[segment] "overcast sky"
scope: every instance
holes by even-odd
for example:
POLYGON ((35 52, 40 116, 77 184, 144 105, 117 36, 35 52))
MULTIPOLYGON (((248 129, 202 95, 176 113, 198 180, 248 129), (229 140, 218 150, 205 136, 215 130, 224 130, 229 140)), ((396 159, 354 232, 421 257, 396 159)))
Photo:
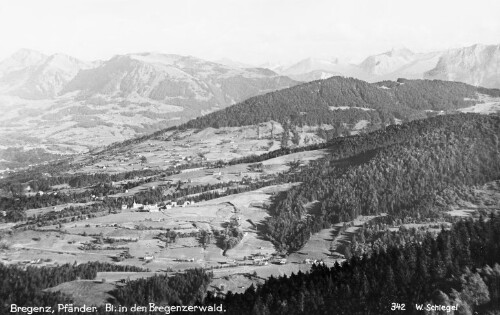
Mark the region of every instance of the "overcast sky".
POLYGON ((382 1, 368 0, 285 0, 132 0, 0 0, 0 60, 22 48, 31 48, 47 54, 59 52, 71 55, 84 60, 107 59, 116 54, 151 51, 189 55, 212 60, 224 57, 243 62, 258 64, 265 62, 289 62, 308 57, 340 57, 356 61, 368 55, 381 53, 395 47, 403 46, 417 52, 422 52, 467 46, 477 43, 490 44, 500 44, 500 0, 426 0, 415 1, 393 0, 382 1))

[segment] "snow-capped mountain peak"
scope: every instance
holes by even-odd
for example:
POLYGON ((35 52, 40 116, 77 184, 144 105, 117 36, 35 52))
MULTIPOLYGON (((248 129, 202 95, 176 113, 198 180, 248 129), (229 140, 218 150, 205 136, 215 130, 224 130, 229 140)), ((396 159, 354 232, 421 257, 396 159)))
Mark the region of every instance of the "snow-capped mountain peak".
POLYGON ((327 72, 337 72, 340 64, 338 58, 327 59, 311 58, 311 57, 302 60, 291 66, 283 70, 282 73, 285 75, 296 75, 315 71, 320 70, 327 72))
POLYGON ((378 55, 371 56, 365 59, 359 66, 367 73, 374 75, 385 75, 393 72, 407 64, 411 62, 415 59, 415 54, 408 49, 404 48, 397 48, 378 55))
POLYGON ((30 99, 35 99, 52 98, 56 96, 66 83, 70 81, 81 69, 86 69, 92 67, 92 64, 83 62, 75 58, 62 54, 55 54, 48 56, 33 50, 25 49, 21 49, 0 63, 0 91, 25 98, 30 99))
POLYGON ((384 54, 394 57, 398 56, 401 57, 410 58, 415 55, 413 52, 405 47, 394 47, 389 51, 384 54))
POLYGON ((140 61, 146 63, 152 64, 173 65, 180 60, 187 57, 171 54, 165 54, 154 52, 145 52, 141 53, 138 53, 125 55, 132 59, 140 61))
MULTIPOLYGON (((253 65, 237 61, 227 58, 223 58, 213 61, 216 63, 227 66, 235 68, 256 68, 253 65)), ((268 67, 263 67, 266 68, 268 67)))
POLYGON ((21 49, 12 54, 11 56, 0 62, 0 74, 19 70, 24 68, 29 67, 36 65, 45 60, 47 56, 37 51, 28 49, 21 49))

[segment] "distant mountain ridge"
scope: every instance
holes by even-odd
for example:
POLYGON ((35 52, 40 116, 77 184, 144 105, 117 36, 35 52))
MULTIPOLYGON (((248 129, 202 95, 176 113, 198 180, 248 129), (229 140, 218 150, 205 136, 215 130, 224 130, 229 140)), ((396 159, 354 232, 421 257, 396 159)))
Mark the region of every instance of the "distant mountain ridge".
POLYGON ((212 62, 189 56, 146 52, 118 55, 106 61, 86 62, 61 54, 47 55, 24 48, 0 63, 0 149, 15 147, 29 149, 41 148, 50 153, 76 153, 158 131, 189 122, 190 126, 236 126, 275 121, 285 125, 289 123, 311 125, 326 124, 325 130, 338 129, 331 135, 352 132, 370 131, 385 125, 455 110, 496 113, 498 103, 488 93, 473 86, 497 87, 499 80, 499 45, 476 45, 444 52, 418 53, 402 48, 367 58, 357 66, 335 58, 325 60, 308 58, 294 65, 274 65, 272 70, 264 68, 248 68, 243 64, 227 60, 212 62), (459 84, 446 85, 442 80, 463 81, 473 85, 465 87, 459 84), (300 81, 325 80, 313 85, 301 85, 291 90, 300 81), (369 82, 383 82, 371 85, 363 81, 340 80, 340 77, 350 77, 369 82), (437 79, 441 81, 417 81, 413 79, 437 79), (234 104, 238 104, 226 111, 216 112, 234 104), (410 79, 394 82, 398 77, 410 79), (204 115, 208 116, 195 120, 190 120, 204 115), (284 93, 268 93, 280 90, 284 93), (483 105, 474 107, 477 102, 483 105))
POLYGON ((68 152, 83 152, 93 147, 105 145, 181 123, 193 118, 231 105, 253 96, 292 86, 298 82, 267 69, 259 68, 244 69, 220 64, 188 56, 156 53, 138 53, 116 56, 106 61, 84 62, 68 56, 59 54, 48 56, 35 51, 23 49, 0 63, 0 109, 4 115, 0 119, 0 147, 20 146, 26 148, 41 147, 55 153, 68 152))
POLYGON ((21 97, 27 99, 43 99, 52 98, 58 95, 62 89, 80 70, 91 68, 94 64, 81 61, 75 58, 61 54, 56 54, 47 56, 33 50, 22 49, 6 60, 0 63, 0 91, 4 94, 9 94, 21 97))
POLYGON ((62 93, 78 91, 83 94, 95 96, 99 95, 128 97, 132 95, 137 95, 157 101, 165 101, 172 105, 189 106, 195 103, 211 103, 215 106, 221 108, 232 104, 240 100, 269 91, 273 91, 282 85, 286 87, 291 86, 294 82, 267 69, 250 68, 246 69, 234 68, 191 57, 161 54, 143 53, 116 56, 97 67, 79 72, 66 86, 62 93))
POLYGON ((472 46, 426 53, 416 53, 404 48, 393 49, 380 54, 367 57, 360 64, 310 58, 300 61, 287 67, 276 68, 277 72, 289 76, 294 79, 305 82, 324 78, 329 74, 355 78, 371 82, 386 80, 395 80, 399 78, 414 79, 434 79, 464 82, 472 85, 490 88, 500 88, 500 45, 483 45, 477 44, 472 46))

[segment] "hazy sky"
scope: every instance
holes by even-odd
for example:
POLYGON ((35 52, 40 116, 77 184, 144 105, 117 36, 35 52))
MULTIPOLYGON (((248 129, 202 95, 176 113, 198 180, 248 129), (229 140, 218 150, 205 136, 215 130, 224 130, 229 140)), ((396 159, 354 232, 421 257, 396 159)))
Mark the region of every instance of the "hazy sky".
POLYGON ((380 1, 341 0, 178 0, 0 0, 0 60, 21 48, 30 48, 49 54, 57 52, 65 53, 85 60, 106 59, 116 54, 150 51, 190 55, 212 60, 224 57, 255 64, 266 62, 293 61, 308 57, 339 57, 357 60, 368 55, 380 53, 402 45, 416 52, 447 49, 480 43, 489 44, 500 44, 500 0, 425 0, 416 1, 394 0, 380 1))

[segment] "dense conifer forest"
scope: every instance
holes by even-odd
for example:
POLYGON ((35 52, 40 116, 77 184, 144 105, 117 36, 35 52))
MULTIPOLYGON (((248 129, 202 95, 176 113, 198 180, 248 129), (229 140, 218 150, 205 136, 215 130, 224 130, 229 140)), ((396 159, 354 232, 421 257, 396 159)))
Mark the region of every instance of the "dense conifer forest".
POLYGON ((171 305, 192 305, 199 301, 203 301, 208 285, 211 279, 211 274, 205 272, 201 269, 186 270, 186 273, 174 276, 160 275, 144 279, 127 282, 125 286, 117 288, 112 294, 117 300, 118 304, 124 306, 131 306, 135 304, 140 305, 148 305, 149 301, 158 303, 167 302, 171 305))
MULTIPOLYGON (((247 289, 243 294, 227 294, 224 298, 209 296, 205 299, 204 304, 223 303, 227 314, 363 314, 421 314, 425 312, 416 310, 415 305, 430 305, 458 306, 457 314, 498 314, 500 307, 500 218, 496 215, 476 221, 468 220, 457 222, 450 230, 442 230, 437 237, 427 234, 421 242, 413 242, 401 247, 390 247, 374 253, 370 256, 354 257, 346 263, 329 268, 319 265, 314 267, 310 273, 299 273, 294 275, 268 279, 264 285, 247 289)), ((425 313, 428 314, 447 314, 446 311, 425 313)))
MULTIPOLYGON (((240 294, 229 293, 215 296, 210 292, 205 296, 210 275, 200 270, 190 270, 185 274, 172 277, 160 276, 128 282, 111 293, 117 298, 116 304, 127 306, 154 303, 158 305, 196 305, 200 306, 223 305, 224 314, 253 315, 288 314, 449 314, 445 307, 457 307, 453 314, 498 314, 500 307, 500 218, 494 215, 474 221, 470 219, 458 221, 448 230, 442 229, 437 236, 430 233, 422 235, 403 245, 381 247, 370 255, 355 256, 343 263, 330 267, 315 264, 310 272, 270 278, 262 285, 252 286, 240 294), (440 311, 423 311, 417 309, 417 305, 425 310, 428 306, 440 305, 446 309, 440 311)), ((102 306, 97 314, 107 314, 102 306)))
POLYGON ((476 104, 478 92, 490 95, 497 95, 499 90, 480 89, 463 83, 455 82, 399 79, 397 82, 387 81, 372 84, 352 78, 333 77, 329 79, 316 81, 255 97, 225 109, 191 120, 178 128, 233 127, 263 123, 272 120, 282 123, 290 123, 295 126, 329 124, 336 125, 340 123, 353 124, 360 120, 367 120, 378 127, 393 123, 395 118, 405 121, 428 117, 424 110, 439 111, 450 111, 476 104), (337 110, 332 110, 331 107, 342 107, 351 109, 337 110))
POLYGON ((43 290, 57 285, 61 283, 78 279, 96 279, 97 272, 110 271, 146 271, 145 269, 133 266, 124 266, 106 263, 94 262, 83 264, 66 264, 55 267, 31 267, 21 268, 17 266, 8 266, 0 263, 0 314, 8 314, 10 309, 10 304, 16 304, 19 306, 53 306, 59 303, 67 303, 71 302, 71 298, 58 292, 44 292, 43 290))
POLYGON ((313 161, 296 176, 301 185, 277 196, 270 210, 270 217, 267 222, 267 234, 277 247, 289 251, 298 250, 308 240, 310 235, 335 223, 351 220, 359 215, 370 215, 386 213, 397 218, 413 217, 418 219, 440 216, 435 201, 439 193, 446 189, 480 184, 500 178, 500 145, 498 139, 500 132, 500 117, 458 114, 414 121, 400 126, 394 126, 363 136, 336 140, 329 148, 331 154, 324 159, 313 161), (316 204, 313 210, 307 210, 304 205, 315 200, 316 204))

